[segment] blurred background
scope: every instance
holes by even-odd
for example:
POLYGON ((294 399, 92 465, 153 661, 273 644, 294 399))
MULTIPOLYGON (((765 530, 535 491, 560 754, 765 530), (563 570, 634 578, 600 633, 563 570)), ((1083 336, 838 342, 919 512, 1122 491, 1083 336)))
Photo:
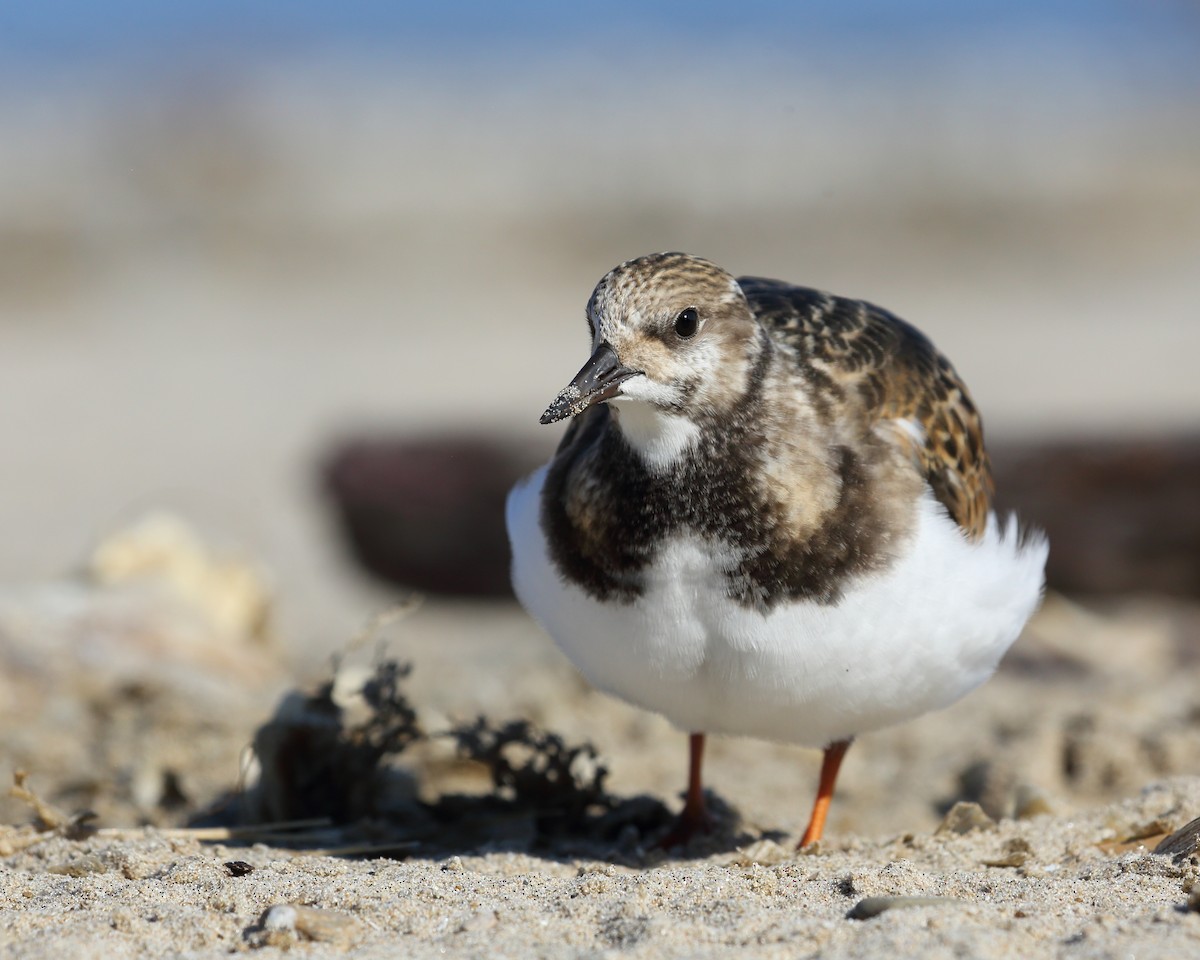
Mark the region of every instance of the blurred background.
MULTIPOLYGON (((944 0, 642 4, 315 2, 61 2, 0 7, 0 584, 35 583, 76 568, 91 546, 153 507, 177 511, 214 539, 257 559, 268 584, 285 658, 310 670, 385 601, 351 565, 322 474, 348 438, 492 434, 504 447, 531 457, 557 439, 536 417, 586 357, 583 306, 597 278, 622 259, 679 248, 712 258, 734 273, 772 276, 876 301, 925 329, 970 383, 998 451, 1036 440, 1181 437, 1198 426, 1200 404, 1200 5, 1184 0, 1015 0, 962 4, 944 0)), ((450 637, 495 630, 497 663, 519 645, 546 644, 522 615, 463 603, 430 607, 423 620, 450 637)))

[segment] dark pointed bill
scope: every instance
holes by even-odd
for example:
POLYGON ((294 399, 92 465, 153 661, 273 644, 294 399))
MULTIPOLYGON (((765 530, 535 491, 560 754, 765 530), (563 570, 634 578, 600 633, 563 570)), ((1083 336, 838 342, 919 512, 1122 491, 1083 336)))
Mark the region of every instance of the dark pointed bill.
POLYGON ((613 348, 608 343, 602 343, 570 383, 554 400, 540 418, 541 424, 549 424, 576 415, 596 403, 610 399, 616 395, 621 384, 639 373, 621 365, 613 348))

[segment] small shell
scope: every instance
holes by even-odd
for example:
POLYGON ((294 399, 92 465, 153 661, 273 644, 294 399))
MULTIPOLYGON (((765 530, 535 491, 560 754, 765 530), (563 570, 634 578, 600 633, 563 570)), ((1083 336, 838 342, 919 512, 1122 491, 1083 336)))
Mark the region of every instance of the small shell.
POLYGON ((1154 848, 1153 853, 1157 855, 1170 856, 1178 862, 1195 853, 1200 845, 1200 818, 1196 818, 1165 838, 1154 848))

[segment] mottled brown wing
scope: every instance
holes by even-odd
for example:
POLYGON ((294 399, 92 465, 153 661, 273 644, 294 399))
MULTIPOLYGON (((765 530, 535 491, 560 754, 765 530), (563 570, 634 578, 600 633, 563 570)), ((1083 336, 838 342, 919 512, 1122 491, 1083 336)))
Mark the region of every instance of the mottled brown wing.
POLYGON ((817 381, 822 402, 861 410, 869 429, 890 427, 895 441, 908 449, 936 496, 957 523, 973 538, 983 536, 994 490, 989 461, 983 442, 981 419, 966 388, 950 363, 920 331, 882 308, 863 302, 762 278, 738 278, 757 317, 777 339, 789 345, 817 381))

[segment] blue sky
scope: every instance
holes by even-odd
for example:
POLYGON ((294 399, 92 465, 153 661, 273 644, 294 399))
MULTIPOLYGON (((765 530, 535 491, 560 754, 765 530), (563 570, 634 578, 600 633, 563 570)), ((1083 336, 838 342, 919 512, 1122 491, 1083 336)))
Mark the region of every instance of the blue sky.
POLYGON ((848 49, 865 53, 990 43, 1015 43, 1043 38, 1126 56, 1150 50, 1152 64, 1185 64, 1200 53, 1200 10, 1186 0, 1016 0, 1005 2, 950 0, 816 0, 804 3, 698 0, 685 3, 645 3, 629 0, 569 3, 547 0, 510 4, 462 0, 441 4, 370 0, 331 2, 300 0, 46 0, 40 2, 0 2, 0 54, 10 65, 45 66, 103 63, 159 66, 178 57, 204 58, 207 53, 253 57, 357 50, 434 59, 458 56, 506 57, 618 44, 646 55, 686 56, 690 42, 709 48, 735 43, 742 50, 759 46, 778 55, 789 51, 834 57, 848 49))

